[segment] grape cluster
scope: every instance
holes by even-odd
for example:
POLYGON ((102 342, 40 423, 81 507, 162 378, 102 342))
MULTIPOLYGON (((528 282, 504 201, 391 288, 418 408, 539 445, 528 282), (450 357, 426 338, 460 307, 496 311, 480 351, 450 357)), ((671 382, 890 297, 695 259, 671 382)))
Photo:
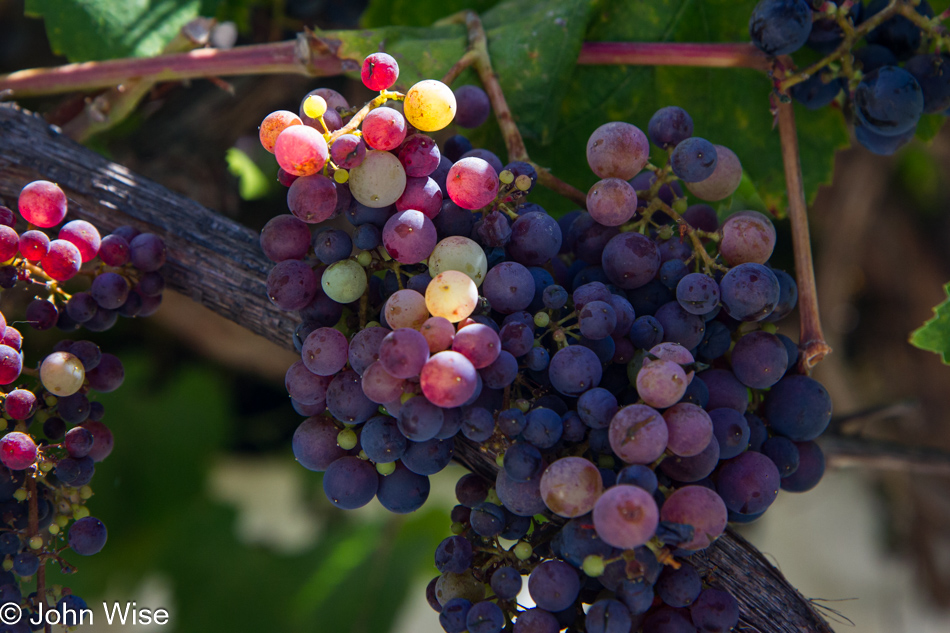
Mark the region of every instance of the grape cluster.
MULTIPOLYGON (((950 59, 921 27, 902 15, 894 15, 873 29, 866 35, 864 45, 850 52, 846 63, 827 67, 790 88, 790 95, 809 109, 819 109, 832 103, 842 94, 841 102, 852 117, 856 141, 876 154, 889 155, 911 140, 922 114, 947 114, 950 108, 950 59)), ((859 0, 761 0, 755 8, 748 25, 753 44, 769 55, 791 54, 806 45, 823 55, 833 52, 843 41, 842 20, 855 28, 886 8, 890 0, 872 0, 865 5, 859 0)), ((916 3, 916 12, 924 18, 934 18, 934 11, 926 0, 916 3)))
MULTIPOLYGON (((97 464, 113 451, 113 434, 103 421, 105 410, 101 403, 90 399, 91 392, 110 392, 118 388, 124 380, 124 366, 116 356, 103 352, 93 341, 62 339, 35 368, 25 365, 22 333, 0 312, 0 375, 3 433, 0 444, 0 556, 4 556, 0 580, 0 603, 22 605, 27 613, 37 609, 36 593, 24 597, 20 588, 52 560, 68 573, 73 568, 58 555, 64 544, 79 555, 93 555, 102 549, 108 536, 104 523, 90 514, 85 502, 93 495, 90 485, 97 464)), ((17 321, 40 331, 56 327, 67 333, 83 327, 96 333, 114 326, 118 316, 148 316, 158 308, 165 283, 160 271, 165 261, 165 245, 159 237, 125 225, 103 238, 91 223, 74 219, 62 225, 51 240, 50 233, 67 218, 68 202, 64 192, 54 183, 40 180, 27 184, 20 192, 16 205, 24 227, 19 232, 17 215, 7 207, 0 208, 0 289, 35 297, 27 304, 23 318, 17 321)), ((85 609, 84 601, 57 584, 49 593, 57 608, 85 609)), ((30 631, 26 617, 9 630, 30 631)))
POLYGON ((825 465, 815 440, 831 419, 831 401, 823 386, 797 371, 798 347, 775 328, 798 302, 793 277, 768 265, 777 236, 769 218, 753 211, 734 213, 721 224, 711 205, 690 203, 684 189, 701 201, 725 200, 738 188, 743 168, 732 150, 693 135, 693 120, 675 105, 657 111, 645 132, 628 122, 609 122, 592 133, 586 149, 589 166, 600 179, 587 194, 587 207, 555 219, 528 198, 538 174, 528 162, 503 163, 458 134, 439 142, 417 131, 438 131, 455 119, 481 124, 491 106, 477 86, 452 91, 435 81, 418 83, 407 92, 402 111, 384 104, 403 95, 387 92, 399 73, 389 56, 363 65, 366 87, 382 91, 361 123, 340 95, 322 88, 304 99, 300 114, 272 113, 261 126, 261 138, 287 173, 289 214, 273 218, 261 231, 261 249, 275 263, 266 286, 273 303, 302 317, 294 336, 301 358, 286 373, 286 388, 303 420, 293 438, 293 452, 304 468, 324 472, 323 487, 332 505, 349 510, 376 500, 397 514, 419 509, 429 495, 429 477, 450 463, 459 436, 496 458, 498 469, 494 482, 470 473, 458 481, 451 531, 434 554, 439 574, 426 592, 447 633, 554 633, 566 627, 589 632, 729 631, 739 620, 736 599, 705 581, 686 560, 721 536, 728 522, 750 522, 762 515, 783 489, 800 493, 817 485, 825 465), (305 137, 315 140, 297 154, 323 157, 298 173, 282 150, 305 137), (535 609, 519 607, 524 575, 535 609), (651 140, 666 160, 650 164, 651 140))

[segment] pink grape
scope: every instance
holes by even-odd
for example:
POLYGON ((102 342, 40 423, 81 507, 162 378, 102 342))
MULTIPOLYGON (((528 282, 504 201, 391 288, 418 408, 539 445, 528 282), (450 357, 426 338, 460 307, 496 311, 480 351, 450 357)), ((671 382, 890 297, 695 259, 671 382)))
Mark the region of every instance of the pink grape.
POLYGON ((690 381, 684 369, 678 363, 661 359, 654 361, 645 361, 636 378, 636 385, 639 395, 648 405, 659 408, 667 408, 677 403, 683 397, 690 381))
POLYGON ((287 371, 285 375, 285 386, 290 396, 295 400, 307 405, 323 405, 325 401, 327 388, 331 380, 331 376, 320 376, 310 371, 302 361, 296 361, 287 371))
POLYGON ((719 145, 715 145, 717 156, 717 164, 712 174, 705 179, 697 182, 686 182, 686 188, 699 199, 709 201, 718 201, 727 198, 733 194, 739 186, 742 176, 742 166, 737 156, 729 148, 719 145))
POLYGON ((764 264, 772 254, 776 241, 776 232, 774 226, 767 216, 755 211, 742 211, 731 216, 724 222, 721 228, 722 239, 720 243, 720 252, 724 260, 731 266, 736 266, 743 263, 750 263, 764 264))
POLYGON ((330 148, 330 158, 340 169, 351 169, 361 164, 365 158, 366 154, 366 146, 362 139, 352 134, 346 134, 336 139, 330 148))
POLYGON ((586 151, 588 163, 594 173, 600 178, 616 178, 629 181, 643 169, 649 157, 649 143, 645 134, 636 126, 623 122, 609 122, 596 129, 589 138, 586 151))
POLYGON ((112 234, 104 237, 100 245, 99 256, 102 261, 110 266, 122 266, 130 260, 131 254, 130 246, 128 240, 120 235, 112 234))
POLYGON ((81 265, 81 254, 76 246, 64 240, 59 239, 51 241, 48 254, 41 261, 41 265, 48 276, 57 281, 66 281, 76 275, 81 265))
POLYGON ((262 122, 259 128, 259 138, 264 149, 273 154, 275 150, 275 144, 280 133, 290 126, 302 124, 301 118, 289 111, 283 110, 278 110, 267 115, 262 122))
POLYGON ((67 199, 61 188, 52 182, 42 180, 38 180, 28 184, 22 189, 18 199, 18 209, 22 217, 29 223, 42 228, 50 228, 62 221, 67 211, 67 199))
POLYGON ((398 157, 405 169, 407 177, 428 177, 440 164, 441 156, 438 146, 432 138, 423 134, 415 134, 408 137, 400 147, 398 151, 398 157))
POLYGON ((320 376, 331 376, 341 371, 348 361, 348 344, 345 334, 333 328, 323 327, 312 331, 305 340, 301 352, 302 360, 308 370, 320 376))
POLYGON ((413 209, 420 211, 430 219, 434 219, 440 212, 443 199, 442 191, 438 184, 431 177, 407 177, 406 186, 400 198, 395 203, 397 210, 402 211, 413 209))
POLYGON ((657 411, 648 406, 636 404, 621 408, 611 420, 608 433, 609 443, 615 454, 626 463, 637 464, 649 464, 659 458, 667 447, 668 439, 668 430, 665 420, 657 411))
POLYGON ((477 383, 477 373, 475 368, 469 360, 459 353, 452 351, 444 351, 435 354, 427 361, 420 375, 420 383, 423 393, 428 400, 437 406, 445 408, 458 407, 465 403, 474 394, 477 383))
POLYGON ((307 224, 295 216, 288 214, 281 214, 268 221, 261 231, 260 244, 265 256, 275 263, 288 259, 303 259, 309 250, 311 242, 311 234, 307 224))
POLYGON ((363 139, 373 149, 386 151, 395 149, 400 146, 405 139, 407 131, 407 124, 403 114, 393 108, 385 107, 379 107, 372 110, 365 118, 362 125, 363 139))
POLYGON ((635 189, 625 180, 617 178, 607 178, 596 183, 592 186, 587 195, 587 207, 592 218, 600 224, 607 226, 619 226, 630 220, 635 214, 637 210, 637 195, 635 189))
POLYGON ((662 413, 668 429, 668 450, 674 454, 684 457, 691 457, 699 454, 708 446, 713 434, 713 423, 708 413, 700 407, 691 403, 679 403, 662 413))
POLYGON ((50 242, 49 238, 44 232, 37 230, 29 230, 22 233, 19 238, 18 249, 20 254, 29 261, 34 262, 39 262, 48 254, 50 242))
POLYGON ((471 210, 481 209, 491 203, 495 198, 498 192, 499 182, 498 176, 490 164, 480 158, 469 157, 461 159, 452 166, 447 177, 447 191, 450 198, 460 207, 471 210))
POLYGON ((73 244, 79 249, 83 263, 89 262, 96 257, 100 249, 101 241, 101 237, 96 227, 90 223, 83 220, 74 220, 65 224, 59 231, 58 237, 67 241, 73 244))
POLYGON ((297 178, 288 190, 287 197, 288 207, 294 216, 306 223, 313 224, 323 222, 332 216, 337 206, 337 190, 332 180, 320 174, 297 178))
POLYGON ((382 341, 391 331, 383 327, 370 327, 359 331, 352 338, 349 343, 348 354, 348 359, 351 369, 361 375, 369 365, 378 360, 379 356, 379 349, 382 341))
POLYGON ((476 369, 481 369, 493 363, 501 351, 502 347, 501 341, 497 333, 491 328, 483 324, 476 323, 459 330, 452 343, 452 349, 462 354, 472 362, 476 369))
POLYGON ((571 518, 583 515, 591 511, 603 491, 602 477, 596 466, 588 460, 580 457, 565 457, 554 462, 543 472, 540 484, 541 495, 546 506, 554 513, 563 517, 571 518))
POLYGON ((706 548, 724 532, 728 519, 727 507, 717 493, 703 486, 685 486, 674 491, 664 503, 660 513, 660 519, 669 522, 690 525, 694 528, 693 539, 680 545, 680 549, 697 550, 706 548))
POLYGON ((376 361, 366 368, 362 375, 362 389, 367 398, 376 403, 383 404, 400 398, 407 386, 404 380, 394 376, 388 372, 380 361, 376 361))
POLYGON ((22 358, 17 350, 5 344, 0 345, 0 384, 4 385, 12 383, 19 377, 22 370, 22 358))
POLYGON ((0 441, 0 460, 5 466, 11 470, 23 470, 29 467, 35 462, 37 454, 37 446, 31 437, 24 433, 15 431, 6 434, 0 441))
POLYGON ((0 225, 0 261, 5 261, 10 259, 17 254, 19 248, 19 244, 21 240, 14 229, 5 225, 0 225))
POLYGON ((361 78, 364 85, 371 90, 376 91, 381 91, 390 88, 396 81, 399 75, 399 69, 398 64, 394 58, 386 53, 378 52, 367 56, 364 60, 361 71, 361 78))
POLYGON ((443 317, 431 317, 420 327, 420 331, 426 339, 429 346, 430 353, 434 353, 446 350, 451 347, 456 333, 455 328, 449 320, 443 317))
POLYGON ((299 176, 308 176, 318 173, 325 165, 329 156, 328 146, 322 134, 315 129, 308 126, 295 125, 287 128, 277 137, 274 150, 275 156, 279 165, 288 173, 299 176))
POLYGON ((417 329, 430 317, 426 306, 425 297, 415 290, 405 289, 393 293, 387 301, 383 310, 384 318, 391 329, 395 329, 407 327, 417 329))
POLYGON ((420 211, 414 209, 395 213, 386 223, 382 232, 383 243, 390 256, 403 264, 415 264, 423 261, 430 255, 438 240, 437 232, 433 222, 420 211))
POLYGON ((406 379, 418 376, 429 357, 428 343, 423 335, 417 330, 410 328, 400 328, 392 331, 381 342, 379 352, 379 361, 388 373, 397 378, 406 379))
POLYGON ((656 502, 647 491, 637 486, 621 483, 606 490, 597 501, 593 509, 593 523, 598 536, 609 545, 624 549, 631 549, 643 545, 653 537, 659 522, 659 513, 656 502))

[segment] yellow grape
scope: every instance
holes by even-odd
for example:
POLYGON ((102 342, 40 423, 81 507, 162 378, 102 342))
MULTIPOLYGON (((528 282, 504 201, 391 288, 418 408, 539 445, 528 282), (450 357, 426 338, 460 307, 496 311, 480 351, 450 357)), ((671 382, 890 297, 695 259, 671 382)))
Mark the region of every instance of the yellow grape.
POLYGON ((478 292, 474 281, 466 274, 458 271, 450 270, 436 275, 428 285, 426 291, 425 299, 428 310, 433 316, 445 318, 451 322, 456 323, 471 315, 477 305, 478 299, 478 292))
POLYGON ((318 95, 309 95, 305 100, 303 106, 304 113, 310 118, 315 119, 325 114, 327 110, 327 103, 324 98, 318 95))
POLYGON ((396 291, 387 301, 384 308, 384 318, 391 329, 408 328, 419 329, 429 318, 425 297, 419 292, 408 289, 396 291))
POLYGON ((432 132, 440 130, 448 126, 454 118, 457 106, 454 94, 448 86, 438 80, 424 80, 413 85, 406 94, 404 105, 404 113, 408 122, 419 130, 425 132, 432 132))

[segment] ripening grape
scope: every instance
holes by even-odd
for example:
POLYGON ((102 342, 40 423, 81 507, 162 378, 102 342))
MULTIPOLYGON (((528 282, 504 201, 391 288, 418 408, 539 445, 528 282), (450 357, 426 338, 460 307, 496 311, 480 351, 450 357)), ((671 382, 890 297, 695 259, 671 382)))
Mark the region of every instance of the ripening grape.
POLYGON ((390 88, 397 80, 399 73, 399 69, 398 64, 394 58, 386 53, 378 52, 367 56, 364 60, 361 71, 361 78, 365 86, 371 90, 380 91, 390 88))
POLYGON ((447 192, 452 201, 464 209, 475 210, 480 209, 491 203, 497 195, 500 181, 496 172, 490 164, 481 158, 473 157, 463 158, 453 164, 449 171, 446 183, 447 192))
POLYGON ((617 178, 605 178, 592 186, 587 195, 587 202, 588 210, 592 218, 599 223, 606 226, 620 226, 632 218, 637 211, 637 195, 635 189, 625 180, 617 178))
POLYGON ((580 457, 565 457, 554 462, 544 471, 540 483, 541 496, 545 504, 553 513, 563 517, 571 518, 583 515, 591 511, 603 491, 602 477, 596 466, 588 460, 580 457))
POLYGON ((459 271, 449 270, 435 276, 427 287, 425 296, 426 306, 432 316, 445 318, 455 324, 473 313, 478 301, 478 292, 475 284, 469 276, 459 271))
POLYGON ((259 129, 259 138, 262 145, 267 151, 273 154, 275 150, 275 146, 277 138, 286 128, 295 125, 302 125, 301 119, 294 113, 284 110, 278 110, 267 115, 262 122, 259 129))
POLYGON ((418 329, 430 316, 426 306, 425 297, 419 292, 409 289, 403 289, 392 294, 385 304, 383 311, 387 324, 393 329, 408 327, 418 329))
POLYGON ((81 361, 75 355, 65 352, 54 352, 45 358, 40 367, 40 378, 43 385, 50 393, 60 397, 72 395, 81 388, 85 377, 85 370, 81 361))
POLYGON ((414 210, 408 210, 394 213, 387 221, 382 232, 382 241, 387 251, 392 258, 403 264, 415 264, 423 261, 429 257, 437 242, 437 231, 432 221, 421 212, 414 210))
POLYGON ((420 385, 426 398, 438 407, 448 408, 461 406, 474 394, 477 383, 477 373, 475 368, 469 360, 459 353, 452 351, 444 351, 435 354, 427 361, 420 375, 420 385))
POLYGON ((771 257, 776 241, 776 234, 774 226, 767 216, 755 211, 743 211, 732 215, 724 222, 721 228, 722 239, 720 243, 720 253, 728 265, 735 266, 747 262, 763 264, 771 257))
POLYGON ((331 180, 322 174, 316 174, 297 178, 288 189, 287 200, 288 207, 295 217, 306 223, 311 224, 319 223, 330 218, 336 209, 338 201, 338 189, 331 180))
POLYGON ((80 252, 81 256, 81 261, 84 263, 88 262, 95 258, 100 249, 101 241, 101 237, 97 229, 91 224, 83 220, 74 220, 65 224, 60 230, 58 234, 59 239, 63 239, 75 245, 80 252))
POLYGON ((289 173, 298 176, 308 176, 318 173, 324 166, 329 156, 328 146, 322 134, 313 128, 305 125, 292 125, 283 130, 278 136, 274 146, 274 153, 280 167, 289 173))
POLYGON ((367 286, 367 279, 365 270, 355 260, 345 259, 334 263, 327 267, 321 278, 321 287, 328 297, 338 303, 346 304, 355 301, 361 297, 367 286))
POLYGON ((605 542, 615 547, 630 549, 643 545, 653 537, 659 521, 659 511, 655 501, 649 493, 637 486, 620 484, 611 487, 600 496, 593 509, 593 522, 598 536, 605 542))
POLYGON ((0 441, 0 461, 11 470, 23 470, 29 467, 35 462, 37 454, 37 446, 31 437, 25 433, 14 431, 6 434, 0 441))
POLYGON ((58 239, 50 242, 49 252, 41 260, 40 265, 49 277, 57 281, 65 281, 70 279, 78 273, 82 262, 82 257, 78 248, 67 240, 58 239))
POLYGON ((668 444, 668 429, 664 418, 654 409, 645 405, 635 404, 620 409, 611 420, 609 428, 609 443, 615 454, 626 463, 637 464, 650 464, 662 455, 668 444))
POLYGON ((586 151, 588 164, 596 175, 601 179, 615 178, 629 181, 642 170, 649 158, 649 142, 641 130, 632 124, 621 122, 611 122, 602 125, 593 132, 588 141, 586 151))
POLYGON ((376 150, 388 151, 398 148, 405 139, 407 132, 407 125, 405 117, 398 111, 391 107, 380 107, 371 111, 365 118, 362 125, 363 140, 372 148, 376 150))
POLYGON ((398 158, 387 151, 374 150, 366 152, 366 156, 361 164, 351 169, 349 173, 349 190, 353 197, 359 202, 367 207, 376 208, 388 207, 396 202, 404 192, 406 185, 406 173, 398 158))
POLYGON ((717 201, 726 199, 734 193, 740 184, 742 176, 742 166, 736 154, 728 148, 720 145, 715 145, 717 157, 717 164, 711 175, 705 179, 697 182, 686 182, 686 188, 694 195, 702 200, 711 201, 717 201))
POLYGON ((727 509, 721 497, 713 491, 703 486, 685 486, 674 491, 664 503, 659 516, 664 521, 689 525, 694 528, 693 539, 680 545, 681 549, 693 550, 704 549, 724 532, 728 518, 727 509))
POLYGON ((67 211, 67 199, 61 188, 52 182, 41 180, 37 180, 26 185, 21 191, 18 198, 18 210, 26 221, 41 228, 50 228, 62 221, 67 211))
POLYGON ((451 89, 440 81, 434 80, 423 80, 412 86, 406 94, 404 104, 405 117, 410 124, 419 130, 425 132, 432 132, 440 130, 448 126, 452 121, 455 115, 457 107, 455 96, 451 89))

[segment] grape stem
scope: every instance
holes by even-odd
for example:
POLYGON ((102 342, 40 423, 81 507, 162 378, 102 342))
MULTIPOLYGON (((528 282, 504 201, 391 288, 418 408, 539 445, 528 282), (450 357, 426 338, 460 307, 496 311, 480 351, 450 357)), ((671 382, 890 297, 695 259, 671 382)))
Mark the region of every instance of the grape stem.
POLYGON ((553 175, 550 170, 531 161, 522 136, 518 128, 492 65, 487 43, 487 37, 480 19, 476 12, 466 11, 449 18, 444 23, 464 23, 468 29, 469 49, 449 70, 443 77, 443 83, 449 85, 467 68, 472 67, 478 75, 489 98, 507 149, 509 162, 522 161, 531 164, 538 173, 537 183, 578 204, 581 208, 586 209, 586 196, 583 192, 553 175))
POLYGON ((767 72, 771 66, 770 59, 761 51, 750 43, 680 43, 658 42, 584 42, 577 61, 577 65, 626 65, 679 66, 725 68, 750 68, 767 72))
POLYGON ((780 140, 786 183, 793 244, 794 258, 799 295, 798 307, 801 323, 799 346, 802 352, 799 364, 800 372, 807 374, 831 349, 825 341, 821 326, 807 214, 793 105, 789 103, 779 103, 777 115, 780 140))
MULTIPOLYGON (((38 505, 38 499, 36 479, 38 472, 34 471, 26 477, 26 486, 29 500, 28 507, 28 544, 39 532, 38 505)), ((36 598, 37 603, 45 603, 46 593, 46 580, 45 567, 46 561, 44 556, 39 556, 39 567, 37 573, 36 598)), ((51 625, 47 622, 44 627, 46 632, 49 633, 51 625)))

